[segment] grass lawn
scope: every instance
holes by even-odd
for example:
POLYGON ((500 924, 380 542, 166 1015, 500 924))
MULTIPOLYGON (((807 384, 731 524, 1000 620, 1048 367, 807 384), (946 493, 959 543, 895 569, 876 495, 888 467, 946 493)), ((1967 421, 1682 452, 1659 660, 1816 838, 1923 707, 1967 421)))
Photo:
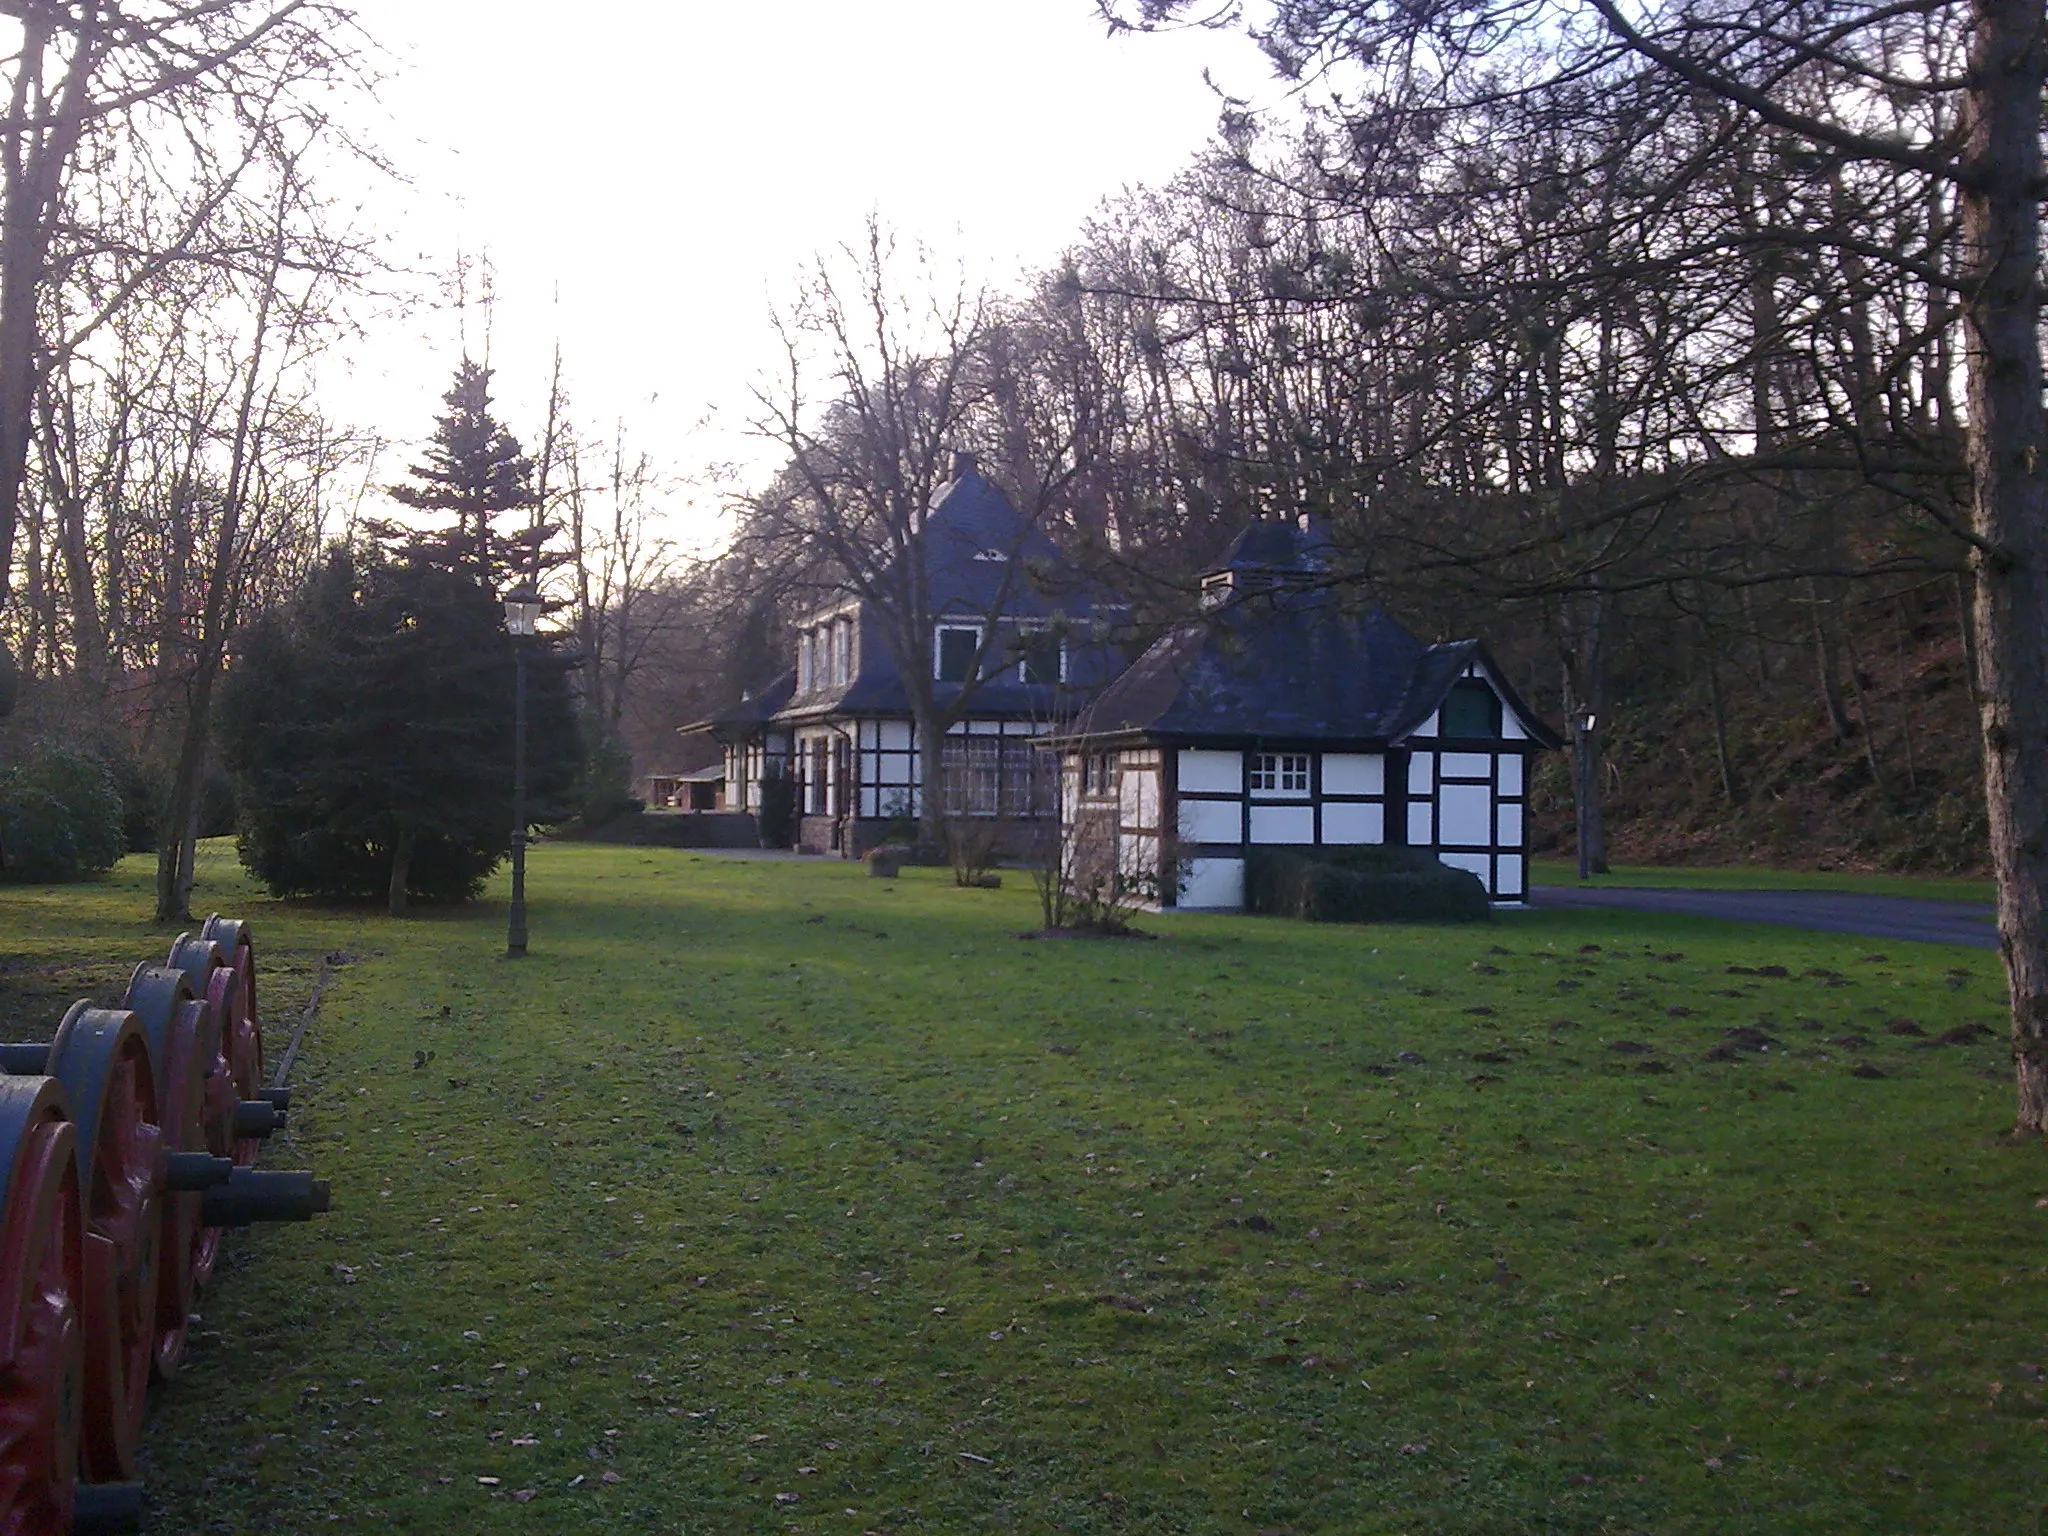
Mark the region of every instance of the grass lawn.
MULTIPOLYGON (((254 919, 274 1051, 323 953, 346 954, 300 1062, 292 1131, 267 1162, 310 1162, 334 1180, 333 1215, 236 1239, 187 1372, 160 1394, 149 1434, 159 1531, 804 1532, 1929 1533, 2034 1530, 2047 1437, 2043 1150, 2011 1143, 2005 1046, 1932 1043, 1956 1026, 2003 1027, 1991 954, 1617 912, 1513 914, 1482 930, 1325 928, 1209 915, 1151 919, 1152 943, 1032 943, 1029 891, 956 891, 937 870, 879 883, 855 866, 562 845, 534 852, 531 958, 502 960, 502 905, 402 922, 259 900, 218 864, 199 900, 254 919), (1731 1027, 1762 1031, 1770 1050, 1729 1049, 1731 1027)), ((108 882, 51 893, 0 888, 0 1013, 54 1022, 61 995, 116 995, 130 965, 166 942, 141 923, 146 873, 132 862, 108 882)))
MULTIPOLYGON (((1989 903, 1995 900, 1995 885, 1990 879, 1932 876, 1898 876, 1835 871, 1783 870, 1760 866, 1706 867, 1680 866, 1614 866, 1608 874, 1594 877, 1586 885, 1638 888, 1835 891, 1989 903)), ((1576 864, 1568 861, 1532 859, 1532 881, 1541 884, 1579 886, 1576 864)))

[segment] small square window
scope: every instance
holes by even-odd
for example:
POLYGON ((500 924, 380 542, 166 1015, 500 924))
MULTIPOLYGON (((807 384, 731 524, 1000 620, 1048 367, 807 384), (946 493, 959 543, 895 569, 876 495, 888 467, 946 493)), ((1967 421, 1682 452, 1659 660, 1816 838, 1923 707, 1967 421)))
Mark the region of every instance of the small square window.
POLYGON ((1273 793, 1307 793, 1309 789, 1309 757, 1305 754, 1256 754, 1253 759, 1250 780, 1251 790, 1273 793))

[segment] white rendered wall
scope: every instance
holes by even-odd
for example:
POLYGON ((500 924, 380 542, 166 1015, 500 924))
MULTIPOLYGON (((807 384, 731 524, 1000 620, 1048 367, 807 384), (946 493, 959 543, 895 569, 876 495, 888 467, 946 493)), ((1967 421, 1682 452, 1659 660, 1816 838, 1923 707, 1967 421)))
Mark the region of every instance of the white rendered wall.
POLYGON ((1444 846, 1490 846, 1493 842, 1491 831, 1492 791, 1487 785, 1446 783, 1439 786, 1439 825, 1437 843, 1444 846))
POLYGON ((1244 860, 1216 858, 1191 860, 1179 897, 1179 905, 1186 907, 1207 907, 1241 909, 1244 903, 1244 860))
POLYGON ((1378 803, 1325 803, 1322 809, 1322 841, 1326 844, 1378 844, 1384 841, 1384 808, 1378 803))
POLYGON ((1184 749, 1179 752, 1178 787, 1183 791, 1241 794, 1243 787, 1243 759, 1240 753, 1184 749))
POLYGON ((1180 804, 1179 820, 1182 840, 1191 843, 1218 843, 1239 844, 1244 840, 1240 803, 1235 801, 1182 800, 1180 804))
POLYGON ((1475 874, 1484 886, 1488 884, 1490 869, 1490 856, 1483 852, 1441 852, 1439 856, 1440 862, 1450 867, 1467 870, 1475 874))
POLYGON ((1314 809, 1305 805, 1276 805, 1254 804, 1250 813, 1250 841, 1254 844, 1308 844, 1315 842, 1314 809))
POLYGON ((1322 756, 1322 788, 1325 795, 1382 794, 1384 786, 1384 758, 1376 754, 1355 754, 1327 753, 1322 756))
POLYGON ((1523 807, 1518 803, 1504 803, 1497 806, 1498 832, 1498 844, 1505 848, 1521 848, 1523 840, 1523 807))

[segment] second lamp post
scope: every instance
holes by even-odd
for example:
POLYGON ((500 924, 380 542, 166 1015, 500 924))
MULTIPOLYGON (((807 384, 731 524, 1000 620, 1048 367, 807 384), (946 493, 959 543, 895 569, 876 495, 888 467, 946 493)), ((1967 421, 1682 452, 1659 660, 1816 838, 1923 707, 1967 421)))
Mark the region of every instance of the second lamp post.
POLYGON ((507 630, 512 639, 515 664, 514 714, 514 773, 511 841, 512 887, 506 953, 508 958, 522 957, 528 952, 525 895, 525 851, 527 839, 526 785, 526 643, 534 635, 543 604, 536 587, 528 580, 505 592, 503 600, 507 630))

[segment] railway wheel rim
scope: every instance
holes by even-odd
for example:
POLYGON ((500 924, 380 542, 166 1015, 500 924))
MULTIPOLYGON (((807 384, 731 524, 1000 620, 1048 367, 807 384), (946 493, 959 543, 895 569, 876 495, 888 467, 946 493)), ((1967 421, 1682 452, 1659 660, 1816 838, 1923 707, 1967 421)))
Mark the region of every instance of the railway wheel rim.
POLYGON ((71 1528, 83 1402, 83 1341, 77 1301, 83 1281, 83 1215, 74 1138, 61 1088, 51 1079, 19 1079, 0 1112, 14 1123, 4 1218, 0 1218, 0 1353, 0 1530, 11 1536, 61 1536, 71 1528))

